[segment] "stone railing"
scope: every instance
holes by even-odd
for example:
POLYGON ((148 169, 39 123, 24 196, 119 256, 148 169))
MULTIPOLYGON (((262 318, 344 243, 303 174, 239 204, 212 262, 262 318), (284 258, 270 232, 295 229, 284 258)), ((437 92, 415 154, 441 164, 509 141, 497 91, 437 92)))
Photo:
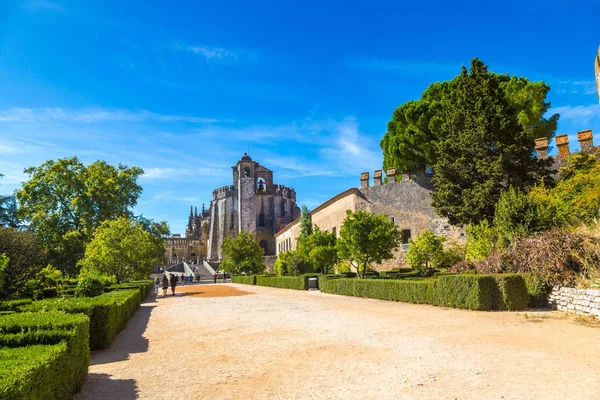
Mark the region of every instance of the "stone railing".
POLYGON ((600 319, 600 290, 588 289, 580 289, 556 286, 554 286, 549 296, 549 305, 554 308, 563 311, 583 315, 594 316, 600 319))

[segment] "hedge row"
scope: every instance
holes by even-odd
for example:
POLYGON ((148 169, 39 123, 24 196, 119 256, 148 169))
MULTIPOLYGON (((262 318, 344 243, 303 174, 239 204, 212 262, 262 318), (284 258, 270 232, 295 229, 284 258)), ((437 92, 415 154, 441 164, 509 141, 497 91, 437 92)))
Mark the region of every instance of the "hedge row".
POLYGON ((236 276, 232 277, 232 282, 237 283, 261 286, 301 290, 308 290, 308 278, 318 276, 314 274, 305 274, 298 276, 293 276, 260 275, 244 276, 236 276))
POLYGON ((233 283, 237 283, 251 285, 256 285, 256 275, 244 276, 246 275, 236 275, 231 278, 233 283))
POLYGON ((345 278, 335 279, 324 275, 320 280, 320 290, 327 293, 421 304, 430 304, 440 306, 478 310, 516 310, 526 308, 529 298, 523 277, 518 275, 454 275, 452 276, 441 276, 437 278, 417 280, 383 280, 349 279, 345 278))
POLYGON ((90 356, 88 340, 89 320, 86 316, 78 314, 73 315, 62 312, 49 312, 45 313, 24 313, 0 317, 0 399, 62 399, 71 398, 74 392, 78 391, 83 384, 88 370, 90 356))
POLYGON ((141 287, 134 289, 115 290, 93 298, 77 297, 36 301, 27 306, 21 307, 21 311, 50 311, 54 310, 63 311, 72 314, 80 313, 88 316, 90 320, 89 331, 89 344, 91 349, 99 349, 107 347, 137 309, 141 303, 141 287))
POLYGON ((109 288, 110 291, 114 290, 118 290, 139 289, 142 299, 142 300, 146 298, 152 290, 153 286, 153 280, 141 280, 139 281, 133 281, 125 283, 118 284, 112 285, 109 288))
POLYGON ((22 307, 28 305, 32 303, 32 299, 20 299, 18 300, 0 301, 0 311, 18 311, 20 307, 22 307))

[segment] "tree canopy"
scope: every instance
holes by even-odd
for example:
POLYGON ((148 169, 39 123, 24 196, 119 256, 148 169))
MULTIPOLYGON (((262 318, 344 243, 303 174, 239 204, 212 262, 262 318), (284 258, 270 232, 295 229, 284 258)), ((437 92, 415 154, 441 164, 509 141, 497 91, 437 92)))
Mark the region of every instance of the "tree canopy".
POLYGON ((80 262, 82 275, 105 275, 114 276, 117 282, 124 280, 145 278, 151 274, 154 266, 161 262, 164 255, 164 241, 162 237, 154 235, 146 230, 139 222, 133 221, 125 217, 120 217, 116 219, 104 221, 95 231, 92 239, 85 249, 85 256, 80 262))
POLYGON ((274 270, 277 275, 284 276, 294 276, 298 275, 301 271, 301 269, 304 265, 304 259, 297 250, 289 250, 279 253, 279 254, 274 264, 274 270))
POLYGON ((380 263, 384 260, 389 259, 393 257, 393 251, 398 248, 398 244, 401 237, 401 233, 387 215, 383 214, 379 215, 363 211, 353 212, 347 209, 347 214, 340 232, 340 236, 337 240, 336 246, 338 250, 339 257, 350 262, 356 266, 358 272, 358 276, 364 278, 367 270, 371 263, 380 263))
POLYGON ((302 238, 307 236, 311 234, 312 232, 312 220, 308 210, 306 206, 302 204, 301 211, 301 215, 299 223, 300 225, 300 231, 299 238, 302 238))
POLYGON ((113 166, 103 161, 98 161, 86 166, 76 156, 55 161, 50 160, 37 167, 31 167, 25 170, 30 178, 16 194, 20 206, 19 215, 28 221, 31 229, 35 231, 47 250, 52 263, 66 272, 72 273, 76 271, 77 261, 83 257, 86 243, 90 241, 95 230, 103 221, 123 217, 129 218, 142 190, 141 186, 137 184, 137 179, 143 172, 139 167, 113 166))
MULTIPOLYGON (((424 91, 420 99, 406 102, 396 109, 388 123, 387 131, 380 144, 384 154, 384 169, 395 168, 401 171, 423 170, 428 166, 433 166, 437 161, 439 153, 445 150, 441 142, 454 136, 454 132, 449 132, 443 129, 444 116, 447 112, 448 100, 453 98, 455 91, 459 90, 461 80, 466 71, 463 67, 463 73, 452 80, 433 83, 424 91)), ((498 95, 504 97, 510 109, 510 116, 515 118, 519 128, 533 144, 533 139, 541 137, 551 138, 555 133, 559 116, 554 114, 547 118, 543 115, 550 109, 550 103, 546 101, 546 96, 550 89, 544 82, 532 82, 526 78, 488 72, 486 67, 478 59, 474 59, 471 64, 486 68, 485 76, 496 83, 499 89, 498 95)), ((485 95, 482 91, 476 95, 485 95)))
POLYGON ((327 273, 332 272, 334 266, 337 261, 338 257, 336 246, 336 236, 332 233, 320 230, 315 224, 311 234, 304 237, 300 237, 298 241, 298 251, 301 255, 305 263, 309 265, 311 270, 316 272, 327 273))
POLYGON ((443 244, 445 240, 445 237, 436 235, 430 230, 425 230, 414 240, 410 239, 411 244, 406 253, 407 260, 411 268, 418 270, 422 276, 430 276, 433 269, 437 267, 444 257, 444 249, 443 244))
POLYGON ((234 238, 225 238, 222 247, 223 259, 220 268, 228 272, 235 274, 243 273, 248 274, 254 274, 264 272, 264 250, 258 244, 255 236, 246 232, 241 232, 234 238))

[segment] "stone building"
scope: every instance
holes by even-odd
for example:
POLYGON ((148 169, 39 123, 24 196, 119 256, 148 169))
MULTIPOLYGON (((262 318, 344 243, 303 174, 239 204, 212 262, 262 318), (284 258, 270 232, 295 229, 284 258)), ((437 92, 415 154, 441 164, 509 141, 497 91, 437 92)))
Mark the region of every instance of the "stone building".
MULTIPOLYGON (((408 246, 408 240, 417 236, 426 229, 432 230, 435 234, 442 235, 457 241, 462 241, 465 237, 465 232, 463 228, 450 226, 446 218, 439 217, 431 205, 431 196, 432 186, 430 180, 425 173, 413 175, 405 174, 397 179, 395 169, 388 169, 387 174, 387 183, 384 183, 381 169, 374 172, 374 185, 370 186, 370 177, 368 171, 360 175, 361 187, 349 189, 333 197, 310 212, 312 223, 322 229, 333 233, 338 236, 348 210, 355 212, 360 210, 380 214, 387 214, 403 233, 402 245, 395 255, 394 259, 386 261, 382 264, 371 266, 377 270, 387 270, 404 264, 404 253, 408 246)), ((295 249, 300 231, 299 218, 275 234, 278 252, 295 249)))
POLYGON ((246 154, 232 167, 233 177, 233 184, 214 190, 209 211, 210 224, 208 230, 207 256, 208 260, 218 260, 222 258, 221 246, 226 237, 233 237, 242 232, 246 232, 256 235, 260 245, 264 250, 266 256, 275 255, 276 249, 275 233, 300 216, 300 211, 296 203, 296 194, 293 188, 275 184, 273 180, 273 172, 253 160, 246 154))
POLYGON ((208 231, 210 223, 210 212, 203 206, 199 215, 197 208, 191 207, 185 237, 183 237, 179 234, 175 234, 166 240, 166 252, 165 256, 167 265, 171 265, 183 262, 187 262, 195 264, 200 263, 202 259, 206 258, 207 250, 208 231))
MULTIPOLYGON (((557 170, 564 165, 566 158, 571 154, 569 146, 569 139, 567 134, 563 134, 555 137, 555 144, 557 148, 557 155, 552 157, 553 163, 553 169, 557 170)), ((581 152, 586 153, 597 153, 598 149, 593 146, 593 134, 592 130, 584 130, 578 132, 577 136, 581 152)), ((535 147, 538 158, 545 159, 549 157, 548 153, 549 149, 549 140, 546 138, 539 138, 535 140, 535 147)))

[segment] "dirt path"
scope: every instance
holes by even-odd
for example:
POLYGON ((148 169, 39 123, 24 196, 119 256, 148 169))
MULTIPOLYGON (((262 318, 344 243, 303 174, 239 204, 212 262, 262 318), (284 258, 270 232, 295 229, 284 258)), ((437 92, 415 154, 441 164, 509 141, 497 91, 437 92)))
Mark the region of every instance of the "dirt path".
POLYGON ((145 303, 108 350, 93 353, 88 381, 77 399, 441 399, 600 399, 600 329, 577 325, 571 317, 559 312, 519 313, 475 312, 337 296, 318 293, 231 284, 188 286, 202 293, 163 298, 145 303))

